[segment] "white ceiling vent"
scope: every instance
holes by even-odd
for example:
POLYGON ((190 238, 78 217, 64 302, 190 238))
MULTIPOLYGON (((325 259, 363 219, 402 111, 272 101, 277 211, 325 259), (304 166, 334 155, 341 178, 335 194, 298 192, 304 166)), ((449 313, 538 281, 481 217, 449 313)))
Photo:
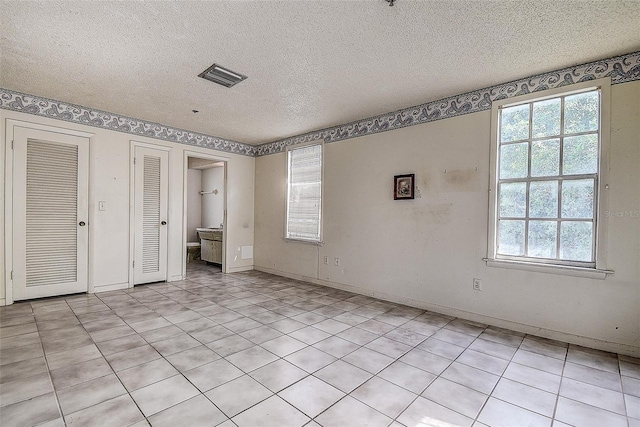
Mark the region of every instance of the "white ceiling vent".
POLYGON ((247 77, 238 73, 232 71, 216 64, 213 65, 200 74, 198 76, 210 81, 214 82, 229 88, 233 86, 241 81, 246 79, 247 77))

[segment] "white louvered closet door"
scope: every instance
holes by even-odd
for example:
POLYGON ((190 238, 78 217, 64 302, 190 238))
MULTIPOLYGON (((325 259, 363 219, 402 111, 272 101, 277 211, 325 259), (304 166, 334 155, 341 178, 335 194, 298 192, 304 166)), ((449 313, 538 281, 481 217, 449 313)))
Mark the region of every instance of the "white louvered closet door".
POLYGON ((134 154, 135 160, 134 170, 135 178, 135 194, 134 267, 134 284, 148 283, 166 280, 167 260, 167 219, 168 171, 168 152, 140 146, 136 146, 134 154))
POLYGON ((13 243, 13 300, 21 300, 88 291, 88 174, 89 142, 87 138, 40 130, 14 127, 13 243))

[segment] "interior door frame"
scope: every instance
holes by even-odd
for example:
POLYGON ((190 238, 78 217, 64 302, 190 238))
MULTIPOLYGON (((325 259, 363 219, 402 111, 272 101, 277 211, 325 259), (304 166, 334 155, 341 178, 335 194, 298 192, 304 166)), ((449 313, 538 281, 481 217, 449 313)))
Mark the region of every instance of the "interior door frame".
MULTIPOLYGON (((169 153, 173 147, 133 140, 130 140, 130 158, 129 199, 129 235, 130 239, 129 256, 129 265, 128 288, 134 288, 134 271, 135 249, 135 167, 134 160, 136 147, 140 147, 162 151, 169 153)), ((170 177, 171 162, 169 157, 167 164, 167 176, 169 180, 169 184, 167 190, 167 246, 169 241, 171 222, 169 220, 171 184, 170 177)), ((165 281, 169 280, 169 250, 167 250, 165 265, 165 281)))
POLYGON ((12 274, 14 265, 13 252, 13 182, 14 168, 13 144, 15 127, 39 130, 66 135, 89 138, 89 153, 88 212, 89 235, 88 240, 88 268, 87 272, 88 287, 87 292, 91 293, 95 290, 91 278, 93 277, 92 256, 93 231, 91 226, 95 213, 93 206, 94 198, 92 182, 92 174, 93 166, 91 154, 91 148, 95 139, 95 133, 81 131, 19 120, 13 119, 6 119, 5 128, 4 182, 4 268, 5 299, 4 304, 8 305, 13 304, 13 283, 12 274))
MULTIPOLYGON (((228 157, 193 151, 185 150, 183 156, 183 189, 187 189, 188 179, 188 158, 191 157, 216 161, 224 163, 224 185, 223 216, 223 250, 221 268, 222 266, 222 273, 227 273, 227 255, 228 251, 227 244, 229 241, 228 236, 229 230, 227 226, 227 183, 229 159, 228 157)), ((182 278, 186 279, 187 235, 187 223, 188 195, 187 191, 183 191, 182 233, 182 278)))

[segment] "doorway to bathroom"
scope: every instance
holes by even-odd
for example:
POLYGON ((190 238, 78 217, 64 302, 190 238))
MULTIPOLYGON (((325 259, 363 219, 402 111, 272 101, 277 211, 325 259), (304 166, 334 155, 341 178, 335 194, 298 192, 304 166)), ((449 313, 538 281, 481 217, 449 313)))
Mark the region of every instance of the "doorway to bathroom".
POLYGON ((183 270, 183 278, 197 270, 200 274, 205 273, 217 273, 226 271, 225 252, 227 231, 226 226, 226 173, 227 163, 224 159, 199 153, 185 152, 185 196, 183 270))

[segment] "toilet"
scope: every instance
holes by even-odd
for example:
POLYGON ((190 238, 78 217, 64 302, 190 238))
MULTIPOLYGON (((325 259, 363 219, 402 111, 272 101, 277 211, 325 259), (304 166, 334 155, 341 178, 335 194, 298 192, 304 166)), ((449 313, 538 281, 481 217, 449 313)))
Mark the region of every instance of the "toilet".
POLYGON ((189 263, 197 259, 199 259, 200 255, 200 251, 201 245, 199 242, 187 242, 186 247, 187 245, 187 263, 189 263))

